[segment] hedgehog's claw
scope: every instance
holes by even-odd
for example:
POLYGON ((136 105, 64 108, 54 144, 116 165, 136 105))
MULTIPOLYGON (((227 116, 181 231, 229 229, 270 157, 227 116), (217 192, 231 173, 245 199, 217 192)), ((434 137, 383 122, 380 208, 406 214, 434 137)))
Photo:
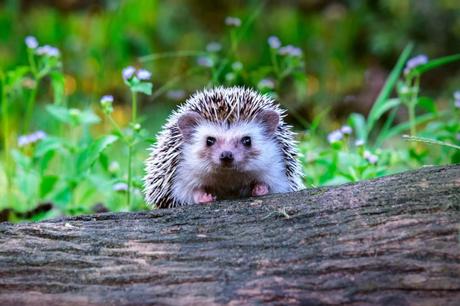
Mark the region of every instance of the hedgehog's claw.
POLYGON ((212 202, 216 200, 216 197, 211 194, 207 193, 206 192, 201 190, 196 190, 198 191, 195 191, 194 195, 193 195, 195 203, 198 204, 206 204, 212 202))
POLYGON ((269 193, 269 189, 267 184, 261 183, 256 183, 252 189, 252 196, 261 196, 265 195, 269 193))

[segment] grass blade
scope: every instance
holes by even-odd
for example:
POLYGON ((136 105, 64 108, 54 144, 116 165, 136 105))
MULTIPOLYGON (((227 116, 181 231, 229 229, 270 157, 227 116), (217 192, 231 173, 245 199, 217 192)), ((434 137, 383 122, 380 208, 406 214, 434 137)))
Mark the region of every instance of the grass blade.
POLYGON ((452 148, 459 150, 460 150, 460 146, 455 145, 450 143, 445 142, 429 138, 422 137, 416 136, 403 135, 403 138, 409 141, 421 142, 430 144, 434 144, 452 148))
POLYGON ((403 69, 405 64, 411 53, 413 48, 413 43, 407 45, 403 51, 398 59, 397 63, 393 69, 388 77, 373 106, 370 112, 368 117, 366 138, 368 137, 374 126, 377 121, 382 114, 380 110, 387 101, 397 82, 400 74, 403 69))
POLYGON ((460 60, 460 54, 456 54, 448 56, 447 56, 431 60, 426 63, 415 68, 411 71, 411 75, 419 74, 423 74, 423 73, 441 66, 444 65, 460 60))

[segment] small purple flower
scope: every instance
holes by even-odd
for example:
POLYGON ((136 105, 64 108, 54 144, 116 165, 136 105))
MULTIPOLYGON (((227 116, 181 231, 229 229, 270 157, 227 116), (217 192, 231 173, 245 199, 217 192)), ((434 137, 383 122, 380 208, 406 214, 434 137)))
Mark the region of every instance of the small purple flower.
POLYGON ((275 86, 275 82, 271 79, 268 78, 260 80, 257 86, 260 89, 273 89, 275 86))
POLYGON ((57 48, 47 45, 43 46, 36 49, 36 54, 39 55, 43 55, 51 57, 58 57, 60 54, 59 50, 57 48))
POLYGON ((105 96, 101 97, 100 101, 102 109, 105 114, 110 114, 113 112, 113 108, 112 104, 114 100, 113 96, 111 95, 103 95, 105 96))
POLYGON ((32 141, 30 141, 28 136, 26 135, 22 135, 18 137, 18 146, 21 147, 22 147, 30 143, 32 141))
POLYGON ((281 47, 279 50, 279 54, 281 55, 285 55, 295 57, 301 57, 302 55, 302 50, 299 48, 292 45, 286 45, 288 46, 281 47))
POLYGON ((454 94, 455 103, 455 107, 460 108, 460 89, 459 91, 455 91, 454 94))
POLYGON ((61 54, 60 53, 58 49, 54 47, 50 47, 48 50, 48 56, 53 57, 57 57, 61 54))
POLYGON ((422 54, 423 55, 418 55, 408 60, 405 67, 404 72, 405 75, 409 74, 411 71, 412 70, 418 66, 422 65, 427 63, 429 59, 427 56, 422 54))
POLYGON ((267 41, 270 47, 271 48, 275 49, 279 49, 281 47, 281 43, 280 39, 276 36, 270 36, 267 41))
POLYGON ((105 96, 101 97, 100 102, 103 104, 111 103, 115 100, 114 99, 112 95, 103 95, 105 96))
POLYGON ((112 189, 115 191, 127 191, 128 189, 128 185, 125 183, 118 183, 114 185, 113 185, 112 189))
POLYGON ((212 59, 211 58, 202 56, 197 58, 197 64, 204 67, 212 67, 213 65, 214 64, 212 59))
POLYGON ((342 126, 340 130, 343 134, 350 135, 352 132, 352 128, 350 126, 346 125, 345 125, 343 126, 342 126))
POLYGON ((166 95, 169 99, 176 100, 181 100, 185 95, 185 91, 180 89, 176 89, 178 90, 172 90, 168 91, 166 95))
POLYGON ((151 76, 152 76, 151 72, 148 71, 144 69, 139 69, 137 72, 137 78, 140 80, 150 80, 151 76))
POLYGON ((211 42, 206 46, 206 50, 209 52, 217 52, 221 50, 222 49, 222 45, 220 43, 216 42, 211 42))
POLYGON ((39 45, 37 39, 33 36, 27 36, 25 39, 25 43, 28 48, 31 49, 36 49, 38 46, 39 45))
POLYGON ((44 131, 40 130, 34 133, 37 140, 40 140, 46 138, 47 135, 44 131))
POLYGON ((46 138, 47 134, 44 132, 40 130, 33 133, 26 135, 22 135, 18 137, 18 146, 21 147, 34 143, 45 138, 46 138))
POLYGON ((460 90, 456 91, 454 93, 454 99, 456 100, 460 100, 460 90))
POLYGON ((135 67, 129 66, 122 70, 122 75, 123 79, 127 81, 127 80, 131 79, 136 71, 135 67))
POLYGON ((366 150, 365 152, 364 150, 364 157, 368 162, 372 164, 376 164, 378 161, 378 156, 377 156, 366 150))
POLYGON ((239 18, 230 16, 225 18, 225 23, 227 26, 240 27, 241 25, 241 20, 239 18))
POLYGON ((336 130, 328 134, 327 138, 329 143, 331 143, 331 144, 339 141, 343 138, 343 134, 340 130, 336 130))

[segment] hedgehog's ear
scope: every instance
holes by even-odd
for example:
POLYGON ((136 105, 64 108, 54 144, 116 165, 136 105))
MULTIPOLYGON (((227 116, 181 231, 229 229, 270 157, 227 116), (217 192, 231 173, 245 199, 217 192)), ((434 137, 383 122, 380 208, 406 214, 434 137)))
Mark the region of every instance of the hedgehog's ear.
POLYGON ((267 132, 270 136, 274 134, 278 126, 280 121, 280 117, 278 113, 276 111, 270 110, 263 110, 256 116, 256 120, 257 120, 262 123, 265 128, 267 132))
POLYGON ((177 122, 179 129, 185 141, 191 140, 194 129, 202 118, 198 113, 194 112, 187 112, 180 117, 179 118, 177 122))

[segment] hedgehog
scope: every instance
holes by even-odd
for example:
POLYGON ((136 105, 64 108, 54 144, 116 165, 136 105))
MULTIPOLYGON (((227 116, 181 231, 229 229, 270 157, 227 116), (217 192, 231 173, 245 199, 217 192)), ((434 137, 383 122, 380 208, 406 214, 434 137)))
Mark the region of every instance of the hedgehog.
POLYGON ((151 207, 166 208, 186 205, 210 203, 214 201, 264 195, 274 193, 281 193, 303 189, 303 176, 298 159, 297 143, 291 127, 284 122, 285 112, 270 96, 261 94, 249 88, 237 87, 217 87, 196 92, 172 113, 158 135, 156 143, 152 146, 147 160, 144 181, 145 200, 151 207))

